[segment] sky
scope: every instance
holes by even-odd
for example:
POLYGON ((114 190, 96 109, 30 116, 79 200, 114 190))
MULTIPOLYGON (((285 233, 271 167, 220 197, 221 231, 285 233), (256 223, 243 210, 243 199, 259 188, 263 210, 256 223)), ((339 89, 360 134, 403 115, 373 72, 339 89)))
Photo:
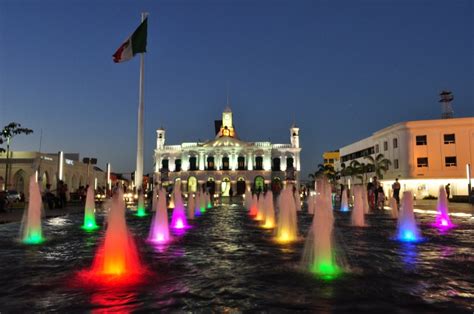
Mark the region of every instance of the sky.
POLYGON ((336 149, 368 136, 375 131, 397 122, 440 117, 439 91, 447 89, 454 93, 453 108, 457 117, 474 116, 474 0, 427 1, 419 0, 300 1, 284 0, 126 1, 0 0, 0 127, 14 121, 34 130, 33 134, 14 138, 13 150, 39 150, 42 132, 41 152, 78 152, 83 157, 97 157, 99 168, 110 162, 114 172, 132 172, 135 167, 139 64, 139 57, 118 65, 112 62, 112 54, 140 23, 140 12, 149 12, 148 46, 145 61, 145 172, 152 172, 157 127, 165 127, 168 145, 214 138, 213 120, 220 118, 225 106, 228 86, 237 134, 242 140, 290 143, 289 127, 294 121, 300 128, 301 158, 303 178, 316 169, 324 151, 336 149))

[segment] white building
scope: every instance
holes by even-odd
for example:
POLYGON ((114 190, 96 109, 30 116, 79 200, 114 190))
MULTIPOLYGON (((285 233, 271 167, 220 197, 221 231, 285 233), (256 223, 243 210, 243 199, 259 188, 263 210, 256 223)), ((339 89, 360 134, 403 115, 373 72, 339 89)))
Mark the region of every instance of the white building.
POLYGON ((277 191, 282 187, 289 174, 299 184, 300 168, 300 160, 299 129, 294 124, 290 129, 290 144, 273 144, 267 141, 259 142, 247 142, 239 139, 233 125, 232 112, 228 106, 222 114, 222 122, 215 138, 204 142, 188 142, 177 145, 166 145, 166 133, 164 129, 157 129, 157 142, 154 157, 155 180, 166 185, 180 178, 183 185, 183 191, 195 192, 198 187, 204 185, 216 193, 220 193, 224 196, 228 195, 231 188, 234 194, 243 194, 246 189, 264 190, 265 185, 277 191))
MULTIPOLYGON (((386 193, 390 193, 391 186, 395 178, 399 178, 403 190, 412 190, 418 198, 430 195, 437 196, 440 185, 451 184, 451 195, 468 195, 467 164, 474 165, 474 117, 461 118, 411 121, 398 123, 375 132, 369 137, 340 148, 340 161, 337 167, 338 171, 342 168, 342 164, 349 166, 352 160, 357 160, 362 163, 368 163, 364 156, 370 155, 375 156, 380 153, 392 162, 390 168, 384 175, 382 181, 386 193)), ((360 180, 352 178, 355 182, 360 184, 360 180)))

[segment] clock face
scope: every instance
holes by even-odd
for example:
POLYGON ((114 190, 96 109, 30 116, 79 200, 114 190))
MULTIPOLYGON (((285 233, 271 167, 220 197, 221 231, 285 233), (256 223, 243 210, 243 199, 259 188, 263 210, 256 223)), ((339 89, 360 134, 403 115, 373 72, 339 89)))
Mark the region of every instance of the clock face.
POLYGON ((224 122, 225 124, 229 124, 231 119, 230 120, 230 116, 229 115, 225 115, 224 118, 224 122))

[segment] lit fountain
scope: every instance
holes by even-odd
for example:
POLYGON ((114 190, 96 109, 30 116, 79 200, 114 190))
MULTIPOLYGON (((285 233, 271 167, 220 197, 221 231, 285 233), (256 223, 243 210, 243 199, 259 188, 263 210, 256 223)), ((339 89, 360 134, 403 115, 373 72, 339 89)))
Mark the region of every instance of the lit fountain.
POLYGON ((279 214, 278 218, 278 222, 276 230, 276 241, 282 243, 287 243, 292 242, 297 240, 298 233, 297 226, 297 219, 295 202, 294 195, 292 190, 293 188, 291 184, 288 184, 282 191, 278 200, 279 214))
POLYGON ((314 214, 315 204, 315 196, 313 195, 309 195, 307 198, 307 210, 309 214, 314 214))
POLYGON ((266 229, 270 229, 275 227, 275 214, 273 200, 273 194, 271 190, 268 190, 264 198, 264 207, 265 215, 264 224, 261 226, 266 229))
POLYGON ((140 261, 137 249, 134 241, 127 227, 125 217, 125 203, 123 197, 123 192, 120 187, 112 198, 111 208, 108 215, 107 223, 107 227, 104 240, 100 245, 95 256, 91 270, 80 271, 79 275, 86 284, 114 284, 112 285, 133 284, 140 281, 145 270, 140 261))
POLYGON ((244 199, 244 207, 248 210, 250 210, 250 208, 252 200, 252 194, 248 188, 245 192, 244 199))
POLYGON ((265 219, 264 214, 264 197, 263 193, 259 193, 257 197, 257 214, 254 219, 257 221, 261 221, 265 219))
POLYGON ((181 230, 189 227, 188 225, 181 193, 181 182, 179 179, 175 184, 173 192, 174 205, 174 209, 172 215, 171 224, 171 228, 179 230, 181 230))
POLYGON ((155 213, 153 218, 149 235, 148 241, 160 244, 169 242, 170 239, 168 221, 168 215, 166 203, 166 193, 164 189, 160 189, 158 199, 154 199, 153 207, 155 207, 155 213))
POLYGON ((195 215, 194 216, 195 204, 193 193, 194 192, 189 192, 188 197, 187 207, 187 211, 188 219, 194 219, 195 215))
POLYGON ((206 212, 206 196, 205 192, 201 192, 200 197, 200 204, 199 202, 200 212, 201 214, 206 212))
POLYGON ((175 207, 174 196, 173 192, 170 196, 169 201, 168 208, 170 209, 174 209, 175 207))
POLYGON ((439 191, 437 207, 437 213, 435 225, 440 228, 446 228, 446 229, 454 227, 449 216, 448 203, 447 195, 444 186, 440 186, 439 191))
POLYGON ((391 197, 389 201, 389 205, 391 209, 391 217, 395 219, 399 218, 398 217, 398 204, 395 198, 391 197))
POLYGON ((342 192, 341 203, 340 207, 340 211, 344 212, 348 212, 349 211, 348 198, 347 194, 347 190, 345 187, 342 192))
POLYGON ((351 221, 353 226, 360 227, 364 227, 365 225, 365 219, 364 206, 363 204, 364 200, 363 198, 364 190, 363 186, 358 185, 354 185, 353 188, 354 200, 354 204, 351 216, 351 221))
POLYGON ((313 221, 307 237, 304 249, 302 263, 304 268, 307 269, 322 279, 329 280, 336 278, 341 272, 341 267, 337 265, 336 258, 334 251, 333 234, 333 228, 334 220, 332 204, 331 186, 327 180, 324 178, 317 181, 317 206, 315 209, 313 221))
POLYGON ((417 242, 422 240, 420 232, 417 226, 413 210, 413 196, 411 191, 405 191, 403 194, 402 204, 400 212, 398 219, 397 239, 404 242, 417 242))
POLYGON ((197 217, 201 215, 201 208, 200 210, 201 202, 201 193, 199 188, 196 192, 195 201, 195 208, 194 213, 195 217, 197 217))
POLYGON ((296 211, 300 211, 302 210, 300 196, 297 189, 296 189, 293 194, 294 198, 295 205, 296 211))
POLYGON ((206 194, 206 203, 207 209, 213 208, 212 207, 213 205, 212 204, 210 195, 207 191, 206 194))
POLYGON ((140 189, 138 192, 138 197, 137 210, 135 215, 138 217, 142 217, 147 216, 144 203, 144 195, 142 190, 140 189))
POLYGON ((365 214, 369 214, 370 210, 368 199, 368 193, 367 189, 365 185, 362 185, 361 188, 362 192, 363 210, 365 214))
POLYGON ((252 197, 252 199, 250 203, 249 216, 253 217, 252 218, 257 216, 258 212, 258 202, 256 194, 253 194, 252 197))
POLYGON ((96 225, 95 214, 95 201, 94 190, 92 186, 89 186, 87 190, 87 191, 84 216, 84 223, 82 227, 83 229, 87 231, 91 231, 99 228, 97 224, 96 225))
POLYGON ((41 219, 42 215, 42 200, 39 185, 36 180, 36 176, 32 175, 30 178, 29 187, 29 200, 27 209, 24 211, 21 228, 21 238, 23 243, 28 244, 41 244, 44 240, 42 233, 41 219))

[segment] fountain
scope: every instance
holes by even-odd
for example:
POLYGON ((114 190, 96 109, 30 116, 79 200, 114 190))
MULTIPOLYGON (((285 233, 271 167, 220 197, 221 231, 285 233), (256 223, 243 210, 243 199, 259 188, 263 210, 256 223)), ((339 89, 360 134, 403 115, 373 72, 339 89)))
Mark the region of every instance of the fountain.
POLYGON ((81 271, 79 275, 86 284, 96 283, 101 284, 132 284, 140 281, 141 275, 146 271, 140 261, 136 245, 127 227, 125 217, 125 203, 123 197, 123 192, 120 187, 113 197, 110 211, 108 215, 107 226, 104 240, 100 245, 95 256, 91 270, 81 271))
POLYGON ((288 243, 297 240, 297 221, 296 208, 292 184, 288 184, 283 190, 280 195, 278 202, 279 211, 278 222, 276 230, 276 241, 282 243, 288 243))
POLYGON ((154 201, 155 213, 152 222, 148 239, 148 241, 160 244, 169 242, 170 238, 169 233, 168 219, 168 215, 166 203, 166 193, 164 189, 160 189, 158 199, 155 198, 154 201))
POLYGON ((99 228, 97 224, 96 225, 95 214, 95 201, 94 190, 92 186, 89 186, 87 190, 85 207, 84 218, 84 223, 82 227, 83 229, 87 231, 91 231, 99 228))
POLYGON ((211 199, 209 192, 206 192, 206 203, 207 209, 208 209, 212 208, 212 204, 211 199))
POLYGON ((189 227, 187 223, 186 215, 181 193, 181 182, 179 179, 175 184, 173 192, 174 206, 175 204, 174 209, 172 215, 171 223, 171 227, 174 229, 184 229, 189 227))
POLYGON ((248 210, 250 210, 250 208, 252 200, 252 192, 251 194, 250 190, 246 190, 245 192, 244 199, 244 207, 248 210))
POLYGON ((334 219, 332 206, 331 189, 329 182, 325 179, 319 179, 317 184, 318 200, 317 208, 315 210, 312 224, 309 230, 304 249, 302 263, 304 268, 307 269, 322 279, 329 280, 336 278, 341 272, 341 267, 337 265, 334 249, 333 238, 333 229, 334 219))
POLYGON ((353 226, 360 227, 364 227, 365 225, 365 219, 364 206, 363 202, 364 202, 363 196, 364 192, 364 187, 361 185, 355 185, 354 187, 353 185, 354 200, 354 204, 351 216, 351 221, 353 226))
POLYGON ((405 191, 403 194, 402 204, 398 219, 397 234, 397 239, 404 242, 416 242, 421 241, 421 237, 420 232, 417 226, 413 210, 413 196, 411 191, 405 191))
POLYGON ((395 198, 391 197, 389 201, 389 205, 391 209, 391 217, 395 219, 399 218, 398 217, 398 204, 395 198))
POLYGON ((449 216, 448 203, 447 195, 444 186, 440 186, 439 191, 437 207, 437 213, 435 225, 438 227, 443 228, 450 228, 454 227, 449 216))
POLYGON ((260 221, 265 220, 264 213, 265 208, 264 207, 264 197, 263 193, 259 193, 257 197, 257 214, 254 219, 257 221, 260 221))
POLYGON ((345 187, 342 191, 342 192, 341 200, 340 211, 344 212, 348 212, 349 211, 348 198, 347 194, 347 190, 345 187))
POLYGON ((200 198, 201 200, 201 193, 199 189, 196 192, 195 200, 194 204, 195 202, 194 216, 197 217, 201 215, 201 211, 200 207, 201 203, 200 198))
POLYGON ((195 215, 194 212, 195 208, 195 204, 194 197, 192 192, 189 192, 188 197, 187 207, 187 211, 188 219, 194 219, 195 215))
POLYGON ((254 217, 256 217, 258 213, 258 202, 256 194, 253 194, 252 197, 252 199, 250 203, 249 216, 254 217))
POLYGON ((361 186, 362 194, 363 210, 365 214, 369 214, 370 210, 368 199, 368 193, 367 189, 365 185, 363 185, 361 186))
POLYGON ((270 229, 275 227, 275 214, 273 200, 273 194, 271 190, 268 190, 264 198, 263 203, 265 215, 264 216, 264 224, 261 226, 266 229, 270 229))
POLYGON ((199 202, 200 212, 201 214, 206 212, 206 196, 205 192, 201 192, 200 197, 200 204, 199 202))
POLYGON ((174 209, 175 207, 174 195, 173 193, 170 195, 168 207, 170 209, 174 209))
POLYGON ((41 219, 42 215, 42 200, 39 185, 36 180, 36 176, 32 175, 30 178, 29 187, 29 200, 27 209, 24 211, 22 220, 21 231, 21 238, 23 243, 28 244, 41 244, 44 240, 42 233, 41 219))
POLYGON ((307 206, 307 210, 308 214, 314 214, 314 195, 308 195, 306 200, 307 206))
POLYGON ((140 189, 138 192, 138 197, 137 210, 135 215, 138 217, 142 217, 147 216, 144 203, 144 195, 142 190, 140 189))
POLYGON ((293 194, 294 198, 295 205, 296 211, 301 211, 302 209, 301 205, 301 201, 300 196, 297 189, 295 189, 293 194))

